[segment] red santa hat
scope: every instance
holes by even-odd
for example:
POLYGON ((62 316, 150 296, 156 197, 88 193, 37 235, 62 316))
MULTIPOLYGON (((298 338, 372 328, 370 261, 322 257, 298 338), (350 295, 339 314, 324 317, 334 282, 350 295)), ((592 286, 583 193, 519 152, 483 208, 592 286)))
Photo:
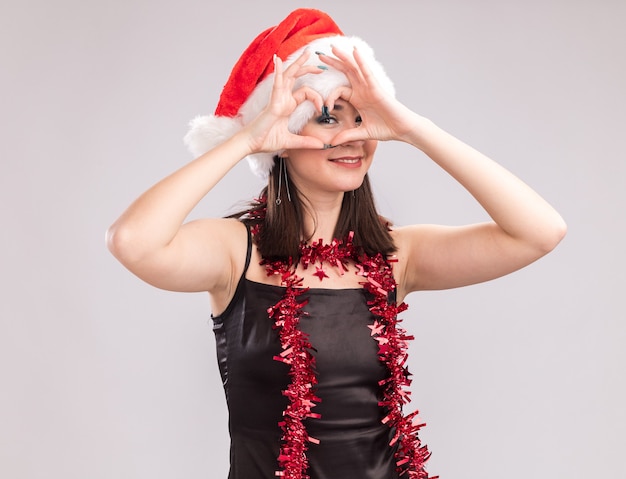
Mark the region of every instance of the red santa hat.
MULTIPOLYGON (((278 55, 283 61, 286 68, 308 48, 311 52, 319 51, 331 56, 331 45, 349 53, 356 46, 382 88, 394 95, 393 85, 380 64, 375 60, 373 50, 361 38, 345 36, 329 15, 314 9, 297 9, 288 15, 279 25, 269 28, 256 37, 243 53, 234 67, 224 87, 214 114, 209 116, 199 116, 190 121, 190 129, 183 140, 194 156, 199 156, 229 138, 255 118, 268 103, 273 83, 274 72, 273 55, 278 55)), ((349 86, 349 81, 344 74, 331 68, 319 74, 308 74, 296 80, 295 89, 305 85, 317 91, 324 99, 339 86, 349 86)), ((297 134, 315 113, 315 107, 309 100, 299 105, 289 118, 289 130, 297 134)), ((263 178, 267 178, 275 158, 281 151, 249 155, 247 159, 253 172, 263 178)), ((312 65, 321 65, 316 55, 311 55, 306 62, 312 65)))

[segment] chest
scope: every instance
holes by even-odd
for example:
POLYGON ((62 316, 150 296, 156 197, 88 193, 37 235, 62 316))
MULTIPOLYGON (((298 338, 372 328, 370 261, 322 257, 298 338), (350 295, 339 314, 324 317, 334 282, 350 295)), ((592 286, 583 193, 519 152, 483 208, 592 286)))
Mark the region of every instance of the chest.
MULTIPOLYGON (((305 266, 302 264, 298 264, 295 272, 298 277, 302 279, 302 287, 310 288, 339 289, 355 289, 362 288, 363 277, 358 274, 358 269, 356 265, 353 261, 349 261, 343 266, 335 266, 325 262, 322 264, 318 263, 305 266)), ((252 251, 251 261, 245 276, 248 279, 255 282, 269 284, 275 286, 281 286, 281 279, 279 275, 268 276, 267 270, 265 266, 261 264, 261 258, 256 248, 252 251)))
MULTIPOLYGON (((323 400, 316 408, 328 421, 336 416, 349 417, 356 413, 356 422, 378 421, 378 409, 379 381, 387 376, 387 369, 377 356, 378 347, 369 327, 375 321, 367 303, 369 295, 361 288, 345 290, 319 289, 310 290, 299 297, 306 303, 298 328, 307 335, 312 347, 317 381, 316 392, 323 400), (372 399, 364 406, 363 394, 372 399)), ((233 307, 214 320, 221 374, 232 411, 260 429, 274 427, 286 405, 282 392, 289 382, 289 366, 275 359, 282 351, 278 332, 266 311, 281 299, 284 292, 283 288, 247 280, 242 283, 233 307), (274 410, 269 416, 260 411, 274 410)))

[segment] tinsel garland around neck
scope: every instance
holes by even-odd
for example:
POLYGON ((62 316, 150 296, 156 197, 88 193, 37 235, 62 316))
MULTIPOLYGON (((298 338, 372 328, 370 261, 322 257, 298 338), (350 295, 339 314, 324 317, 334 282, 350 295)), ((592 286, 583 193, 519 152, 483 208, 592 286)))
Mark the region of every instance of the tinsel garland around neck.
MULTIPOLYGON (((330 266, 338 269, 342 273, 347 272, 349 262, 353 262, 357 269, 356 273, 363 278, 362 285, 371 295, 368 305, 375 318, 373 324, 369 325, 373 339, 378 342, 378 356, 388 369, 388 376, 379 383, 381 390, 379 405, 386 413, 382 421, 394 431, 389 447, 397 446, 394 457, 398 476, 409 479, 429 479, 424 466, 430 454, 426 446, 421 444, 418 434, 419 429, 425 425, 418 416, 418 410, 404 416, 402 409, 410 400, 410 374, 406 366, 408 342, 413 339, 399 324, 398 315, 407 309, 407 304, 390 301, 390 295, 397 288, 390 263, 396 260, 386 258, 380 253, 372 257, 358 251, 352 242, 353 232, 344 240, 335 239, 329 244, 323 244, 322 239, 310 245, 301 243, 299 260, 274 261, 262 260, 268 276, 279 275, 285 290, 282 299, 268 309, 268 314, 278 332, 283 351, 273 359, 289 364, 291 380, 283 394, 288 398, 288 405, 279 424, 282 431, 282 442, 278 459, 279 469, 275 475, 285 479, 309 479, 307 452, 309 443, 320 443, 317 439, 309 436, 304 425, 305 419, 321 417, 314 410, 315 404, 321 400, 314 394, 317 381, 313 348, 306 335, 298 328, 307 300, 299 299, 309 288, 303 287, 303 278, 295 274, 299 262, 306 269, 314 266, 317 270, 313 273, 321 282, 327 275, 324 268, 330 266)), ((262 218, 264 211, 259 209, 250 216, 256 219, 262 218)), ((255 236, 259 234, 262 223, 258 223, 251 229, 255 236)))

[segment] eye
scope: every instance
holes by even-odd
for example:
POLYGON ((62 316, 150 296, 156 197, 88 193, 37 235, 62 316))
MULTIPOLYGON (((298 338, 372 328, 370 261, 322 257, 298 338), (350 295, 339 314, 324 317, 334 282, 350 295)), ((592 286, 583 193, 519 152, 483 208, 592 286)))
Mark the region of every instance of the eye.
POLYGON ((362 121, 362 120, 361 116, 357 116, 355 119, 355 123, 357 123, 357 125, 361 125, 362 121))
POLYGON ((337 122, 336 118, 332 116, 326 115, 322 115, 317 118, 317 123, 322 124, 333 124, 337 122))

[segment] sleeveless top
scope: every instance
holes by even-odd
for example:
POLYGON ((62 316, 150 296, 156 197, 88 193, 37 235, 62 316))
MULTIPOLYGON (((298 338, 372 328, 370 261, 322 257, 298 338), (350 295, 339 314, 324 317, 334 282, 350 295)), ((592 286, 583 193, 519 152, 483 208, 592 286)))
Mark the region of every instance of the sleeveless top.
MULTIPOLYGON (((381 422, 385 413, 378 405, 380 394, 378 382, 388 375, 385 365, 377 357, 378 346, 368 327, 374 320, 367 304, 369 293, 362 289, 335 289, 311 288, 299 298, 310 300, 300 321, 300 329, 307 334, 314 349, 318 382, 314 392, 322 399, 312 410, 322 416, 305 420, 308 434, 321 442, 308 444, 309 476, 313 479, 397 479, 394 460, 395 447, 389 446, 394 430, 381 422)), ((272 358, 281 352, 279 337, 266 311, 283 297, 286 288, 252 281, 245 278, 250 261, 252 244, 249 230, 245 267, 232 300, 223 313, 213 317, 213 328, 216 338, 218 363, 229 412, 229 429, 231 441, 229 479, 275 479, 281 438, 279 423, 288 402, 281 392, 287 387, 289 366, 272 358)))

